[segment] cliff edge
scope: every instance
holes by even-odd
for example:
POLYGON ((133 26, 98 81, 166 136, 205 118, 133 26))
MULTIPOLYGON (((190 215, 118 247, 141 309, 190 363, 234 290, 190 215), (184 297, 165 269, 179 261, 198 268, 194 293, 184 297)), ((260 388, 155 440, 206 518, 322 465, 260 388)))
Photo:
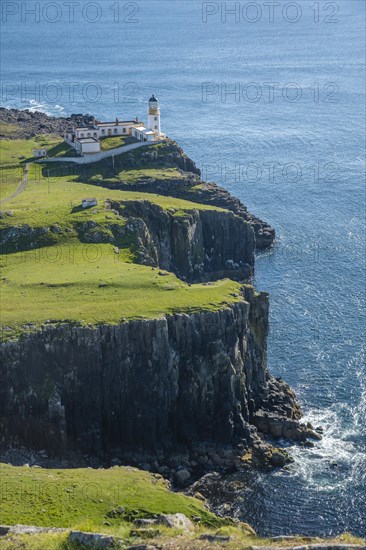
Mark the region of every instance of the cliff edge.
MULTIPOLYGON (((304 441, 309 437, 318 437, 311 427, 300 424, 301 410, 288 384, 271 376, 267 368, 268 294, 257 292, 248 284, 254 271, 254 249, 272 244, 275 231, 246 211, 245 207, 221 188, 201 181, 197 167, 172 140, 90 165, 70 167, 62 161, 63 141, 55 134, 42 133, 8 141, 3 164, 8 188, 16 185, 17 174, 13 169, 17 150, 31 151, 35 141, 44 144, 50 139, 61 158, 55 173, 46 166, 31 164, 26 189, 11 199, 1 215, 0 238, 4 254, 2 286, 3 300, 1 399, 1 442, 4 449, 23 446, 59 457, 71 452, 107 463, 114 459, 140 465, 148 463, 150 469, 177 478, 176 466, 184 464, 188 472, 244 466, 250 463, 281 467, 288 459, 287 454, 264 442, 262 434, 304 441), (81 199, 86 196, 96 197, 93 208, 81 208, 81 199)), ((32 120, 32 133, 45 115, 0 112, 4 119, 19 123, 19 117, 32 120)), ((53 118, 43 129, 55 131, 65 123, 53 118)), ((19 169, 28 161, 26 153, 20 158, 19 169)))

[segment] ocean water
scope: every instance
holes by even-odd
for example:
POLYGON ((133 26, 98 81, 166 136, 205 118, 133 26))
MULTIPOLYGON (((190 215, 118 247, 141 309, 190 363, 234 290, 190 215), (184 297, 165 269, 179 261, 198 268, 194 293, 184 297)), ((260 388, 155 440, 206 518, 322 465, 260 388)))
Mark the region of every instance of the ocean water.
POLYGON ((2 2, 2 106, 37 109, 56 115, 87 112, 106 120, 116 117, 146 116, 146 101, 153 91, 161 101, 162 129, 179 143, 201 168, 205 179, 217 181, 239 197, 252 211, 276 227, 277 239, 274 249, 257 255, 255 282, 258 288, 271 294, 271 332, 267 357, 271 372, 286 379, 297 392, 307 419, 325 428, 324 438, 312 449, 290 447, 296 462, 285 471, 251 475, 247 491, 238 492, 235 513, 265 535, 299 533, 325 536, 347 531, 366 536, 366 382, 365 359, 365 76, 364 72, 365 4, 363 0, 275 2, 215 2, 157 0, 78 2, 72 18, 64 1, 51 2, 2 2))

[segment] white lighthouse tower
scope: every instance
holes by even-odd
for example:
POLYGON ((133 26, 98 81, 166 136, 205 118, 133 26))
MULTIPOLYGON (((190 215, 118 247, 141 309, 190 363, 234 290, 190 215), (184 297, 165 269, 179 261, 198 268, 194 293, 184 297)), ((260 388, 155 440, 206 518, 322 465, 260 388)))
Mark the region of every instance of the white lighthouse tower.
POLYGON ((161 136, 160 108, 158 99, 154 95, 149 99, 148 108, 148 128, 153 131, 154 131, 156 138, 160 138, 161 136))

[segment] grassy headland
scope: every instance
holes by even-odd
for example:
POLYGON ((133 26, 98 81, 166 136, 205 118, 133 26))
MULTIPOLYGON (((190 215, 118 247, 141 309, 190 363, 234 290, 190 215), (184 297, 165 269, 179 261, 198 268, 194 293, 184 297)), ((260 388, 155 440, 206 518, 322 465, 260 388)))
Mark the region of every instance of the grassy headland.
MULTIPOLYGON (((211 284, 186 284, 170 273, 163 276, 160 271, 136 263, 135 239, 123 231, 127 220, 123 216, 123 203, 127 201, 147 201, 176 216, 188 216, 192 210, 223 210, 215 207, 190 202, 172 197, 129 191, 112 190, 82 182, 78 173, 59 175, 59 168, 54 165, 31 164, 28 181, 24 191, 4 204, 0 230, 7 237, 3 243, 1 290, 3 338, 7 339, 28 330, 26 325, 34 328, 51 319, 55 322, 68 321, 88 324, 117 323, 123 320, 141 318, 157 318, 165 314, 219 309, 239 299, 239 284, 227 279, 211 284), (91 231, 97 231, 108 241, 112 226, 121 235, 111 243, 89 242, 81 228, 92 227, 91 231), (81 200, 87 197, 97 197, 98 205, 88 209, 81 209, 81 200), (122 216, 107 207, 107 199, 120 201, 122 216)), ((23 163, 13 167, 2 166, 1 195, 3 199, 15 190, 23 176, 23 163)), ((36 140, 1 141, 1 145, 7 152, 4 159, 11 160, 20 142, 20 149, 24 154, 36 144, 36 140)), ((146 174, 137 170, 126 170, 126 178, 136 179, 146 174)), ((164 169, 161 177, 170 177, 169 169, 164 169)), ((41 136, 42 140, 54 140, 53 137, 41 136)), ((99 170, 97 162, 93 169, 99 170)))
MULTIPOLYGON (((125 230, 128 217, 123 215, 123 204, 129 201, 146 201, 179 218, 189 217, 193 210, 224 210, 216 207, 151 193, 117 190, 118 183, 135 183, 141 180, 183 180, 187 177, 180 165, 190 162, 167 144, 158 144, 145 151, 139 150, 84 167, 62 163, 30 165, 28 182, 23 192, 3 204, 0 226, 4 244, 1 262, 2 339, 16 338, 47 323, 115 324, 130 319, 150 319, 173 313, 217 310, 241 299, 239 283, 226 279, 213 283, 188 285, 173 274, 136 263, 136 240, 125 230), (85 210, 81 209, 81 200, 87 197, 96 197, 99 205, 85 210), (119 213, 108 208, 108 200, 118 201, 121 206, 119 213), (102 237, 101 243, 91 242, 90 237, 96 230, 102 237), (116 185, 116 189, 106 189, 103 184, 116 185)), ((220 518, 209 512, 202 497, 194 498, 171 492, 161 476, 126 467, 115 467, 108 469, 46 469, 24 466, 18 468, 3 463, 0 468, 0 523, 9 525, 20 524, 81 530, 115 535, 121 539, 120 547, 125 548, 150 538, 159 548, 182 549, 228 548, 233 549, 272 545, 273 541, 256 538, 250 527, 243 523, 220 518), (163 513, 173 514, 178 512, 197 522, 191 534, 155 525, 148 529, 136 528, 135 519, 149 519, 163 513), (210 542, 201 535, 220 537, 210 542)), ((58 134, 41 134, 26 140, 1 140, 1 200, 16 190, 24 174, 24 164, 31 159, 33 148, 47 147, 50 156, 61 157, 73 153, 58 134)), ((8 535, 0 540, 1 547, 7 550, 18 548, 32 549, 63 550, 77 548, 68 541, 68 532, 31 535, 8 535)), ((276 546, 303 545, 305 540, 299 537, 292 541, 276 541, 276 546)), ((2 128, 2 136, 16 137, 16 127, 2 128)), ((359 539, 346 535, 337 539, 346 543, 363 543, 359 539)), ((103 148, 117 147, 121 141, 103 142, 103 148)), ((200 185, 197 181, 190 191, 200 190, 200 185)))

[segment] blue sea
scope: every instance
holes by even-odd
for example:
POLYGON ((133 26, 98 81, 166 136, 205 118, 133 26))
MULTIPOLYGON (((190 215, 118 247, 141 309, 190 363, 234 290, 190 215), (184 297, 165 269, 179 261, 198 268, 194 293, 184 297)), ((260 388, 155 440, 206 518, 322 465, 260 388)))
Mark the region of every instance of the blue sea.
POLYGON ((324 439, 311 449, 290 447, 295 461, 287 470, 250 476, 247 489, 237 493, 236 514, 253 525, 262 535, 292 534, 331 535, 347 531, 366 536, 366 428, 365 315, 365 0, 248 2, 203 2, 196 0, 81 1, 72 9, 61 0, 53 2, 2 2, 2 106, 41 110, 53 115, 90 112, 103 120, 136 116, 146 120, 147 99, 154 92, 161 101, 162 130, 176 140, 197 163, 206 179, 218 182, 243 201, 252 212, 274 225, 278 236, 274 248, 257 256, 255 282, 258 288, 271 294, 271 331, 268 347, 268 362, 272 373, 287 380, 298 394, 306 419, 324 428, 324 439))

